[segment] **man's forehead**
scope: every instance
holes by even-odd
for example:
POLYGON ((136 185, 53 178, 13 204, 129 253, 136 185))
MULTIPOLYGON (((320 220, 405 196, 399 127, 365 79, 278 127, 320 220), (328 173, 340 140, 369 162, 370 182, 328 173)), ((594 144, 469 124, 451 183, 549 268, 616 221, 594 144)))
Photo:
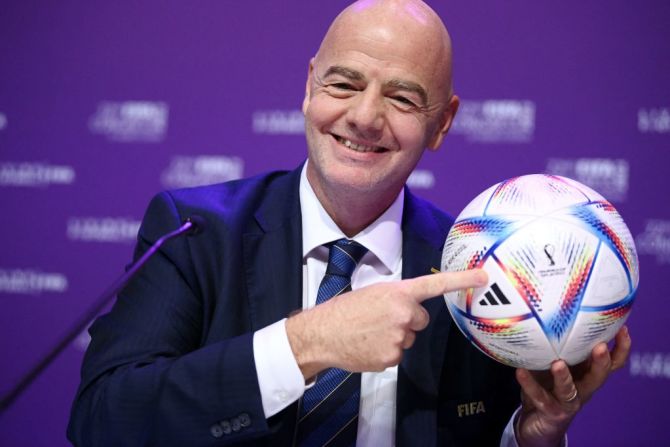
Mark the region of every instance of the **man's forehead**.
POLYGON ((340 33, 332 35, 327 44, 322 45, 314 60, 314 64, 318 74, 322 76, 337 74, 345 76, 351 79, 376 78, 396 78, 414 82, 423 83, 427 81, 426 77, 436 72, 437 65, 444 62, 443 53, 438 50, 431 51, 427 48, 421 49, 415 43, 403 40, 401 33, 388 31, 382 32, 373 28, 359 29, 351 33, 340 33))

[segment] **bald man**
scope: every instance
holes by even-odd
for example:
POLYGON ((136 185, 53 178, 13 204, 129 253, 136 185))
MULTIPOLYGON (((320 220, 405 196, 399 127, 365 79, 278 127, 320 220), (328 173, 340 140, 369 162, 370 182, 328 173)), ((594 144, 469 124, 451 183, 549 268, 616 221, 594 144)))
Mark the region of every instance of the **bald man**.
POLYGON ((277 172, 237 182, 162 193, 151 202, 140 230, 136 258, 163 234, 177 227, 182 218, 196 213, 208 220, 208 230, 198 238, 173 241, 119 295, 113 310, 91 326, 92 341, 83 365, 81 382, 67 434, 76 445, 176 445, 517 445, 529 446, 560 445, 575 414, 613 370, 624 364, 631 343, 626 331, 620 332, 612 354, 603 343, 595 348, 590 361, 571 372, 564 362, 556 362, 545 376, 512 370, 492 361, 472 347, 451 322, 441 296, 446 291, 486 285, 484 271, 429 274, 440 262, 441 248, 452 221, 433 206, 415 197, 403 186, 426 149, 438 150, 460 104, 451 87, 451 40, 440 18, 420 0, 358 1, 343 11, 334 21, 310 64, 303 107, 308 153, 307 162, 293 172, 277 172))

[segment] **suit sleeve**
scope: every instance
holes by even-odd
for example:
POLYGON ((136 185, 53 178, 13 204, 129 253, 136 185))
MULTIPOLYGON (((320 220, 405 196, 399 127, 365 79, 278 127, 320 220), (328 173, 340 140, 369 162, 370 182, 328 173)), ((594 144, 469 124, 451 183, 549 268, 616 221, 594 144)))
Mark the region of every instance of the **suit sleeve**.
MULTIPOLYGON (((253 332, 239 325, 228 337, 217 341, 205 340, 211 304, 204 299, 212 292, 204 289, 202 272, 189 238, 181 237, 166 243, 120 293, 111 311, 97 320, 90 329, 92 340, 83 363, 81 384, 74 403, 67 435, 75 445, 87 446, 182 445, 227 445, 263 436, 269 430, 263 411, 253 355, 253 332)), ((178 227, 181 219, 171 195, 164 193, 152 199, 140 229, 135 255, 136 260, 162 235, 178 227)))

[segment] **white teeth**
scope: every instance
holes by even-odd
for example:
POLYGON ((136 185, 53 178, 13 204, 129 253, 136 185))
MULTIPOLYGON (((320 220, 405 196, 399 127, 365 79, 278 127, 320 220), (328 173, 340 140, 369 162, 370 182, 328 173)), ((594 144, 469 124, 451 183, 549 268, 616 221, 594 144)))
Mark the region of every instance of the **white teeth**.
POLYGON ((349 140, 342 138, 338 138, 340 142, 349 148, 359 152, 367 152, 378 151, 380 148, 369 146, 358 144, 355 143, 349 140))

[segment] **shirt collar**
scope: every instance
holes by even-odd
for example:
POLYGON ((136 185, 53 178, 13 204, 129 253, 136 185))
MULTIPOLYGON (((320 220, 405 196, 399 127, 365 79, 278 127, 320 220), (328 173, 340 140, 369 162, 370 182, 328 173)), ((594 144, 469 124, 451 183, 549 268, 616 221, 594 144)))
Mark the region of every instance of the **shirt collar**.
MULTIPOLYGON (((385 212, 371 224, 356 235, 352 239, 366 247, 371 253, 375 255, 390 272, 396 271, 401 261, 402 245, 402 234, 401 227, 404 199, 404 188, 385 212)), ((307 161, 302 169, 299 188, 302 221, 303 259, 315 249, 329 242, 346 237, 320 203, 306 176, 307 161)))

